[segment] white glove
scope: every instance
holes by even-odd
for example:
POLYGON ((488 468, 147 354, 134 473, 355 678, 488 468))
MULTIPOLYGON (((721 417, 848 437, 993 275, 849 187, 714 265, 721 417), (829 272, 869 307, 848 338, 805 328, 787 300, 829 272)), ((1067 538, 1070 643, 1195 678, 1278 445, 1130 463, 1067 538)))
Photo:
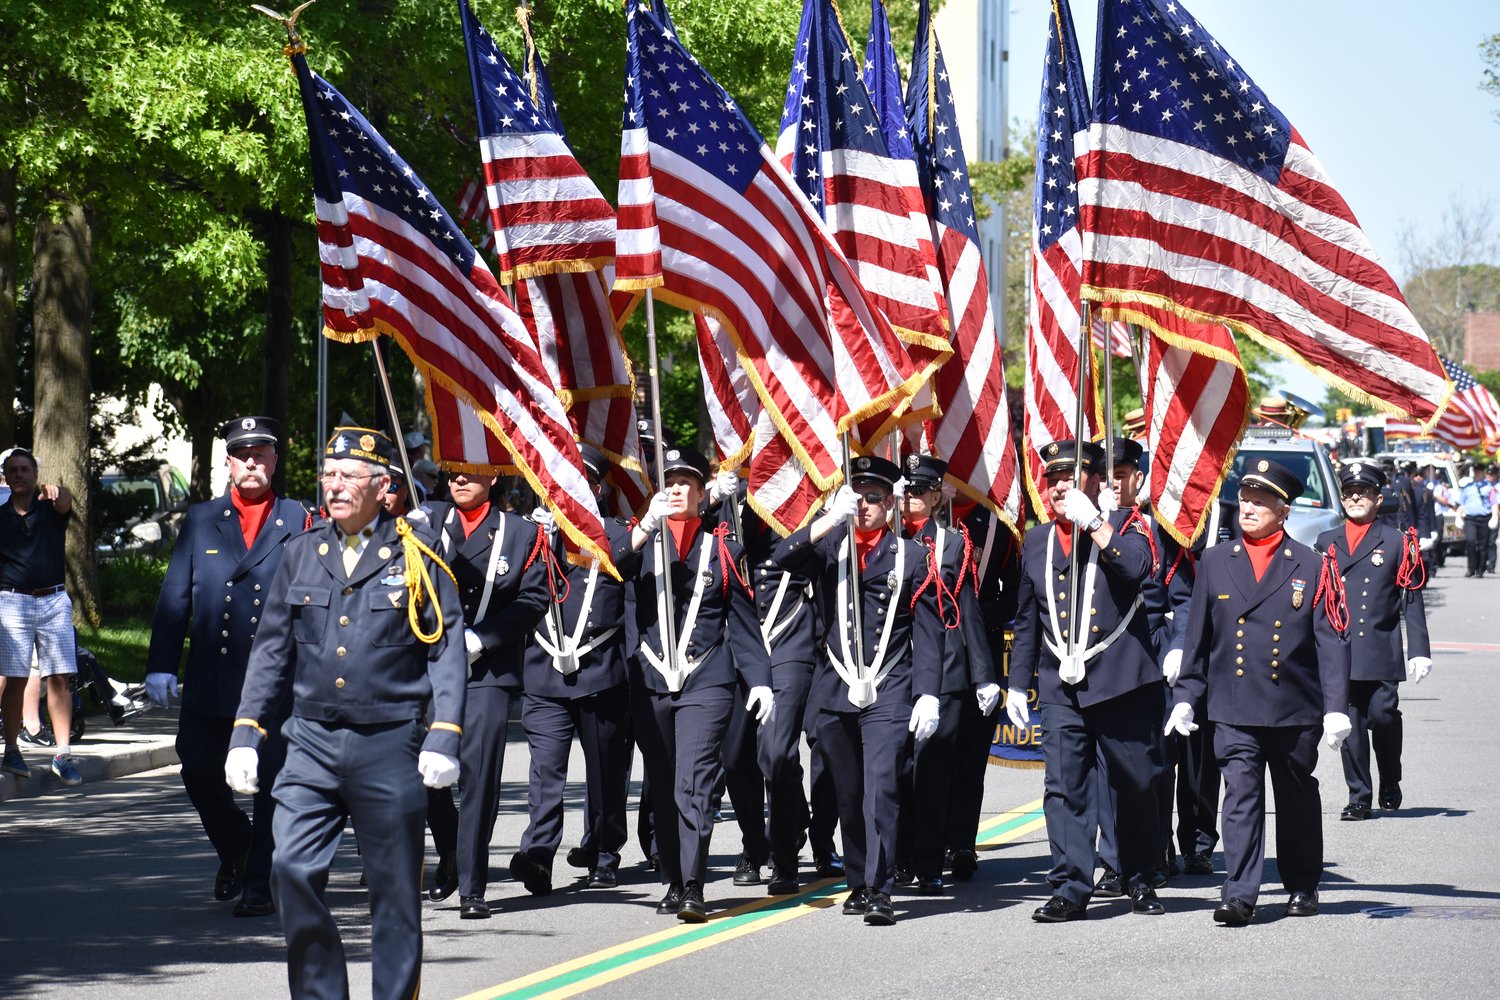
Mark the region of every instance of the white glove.
POLYGON ((1419 550, 1425 552, 1430 551, 1433 547, 1436 535, 1428 535, 1423 537, 1419 541, 1419 550))
POLYGON ((1115 511, 1119 509, 1119 504, 1117 495, 1113 488, 1105 487, 1100 490, 1098 501, 1098 507, 1101 513, 1107 513, 1115 511))
POLYGON ((1326 741, 1331 748, 1338 750, 1352 731, 1352 722, 1345 713, 1327 713, 1324 718, 1324 728, 1326 741))
POLYGON ((179 691, 177 674, 165 672, 154 672, 146 674, 145 685, 147 694, 151 701, 158 706, 164 708, 168 707, 170 698, 178 696, 179 691))
POLYGON ((1028 695, 1026 691, 1018 689, 1008 689, 1006 693, 1005 707, 1008 718, 1017 729, 1027 729, 1030 724, 1030 712, 1028 704, 1028 695))
POLYGON ((939 702, 936 696, 922 694, 915 703, 910 716, 909 729, 915 735, 915 739, 919 742, 926 740, 935 732, 939 721, 939 702))
POLYGON ((1432 667, 1432 660, 1427 657, 1413 657, 1407 660, 1406 668, 1407 680, 1413 683, 1420 683, 1429 673, 1432 667))
POLYGON ((1000 694, 1000 687, 994 683, 983 683, 975 686, 974 690, 979 710, 983 716, 988 716, 993 712, 999 700, 1000 694))
POLYGON ((1074 487, 1065 493, 1062 504, 1062 513, 1078 527, 1083 528, 1101 515, 1099 510, 1084 492, 1074 487))
POLYGON ((755 713, 756 723, 764 724, 773 718, 775 708, 773 692, 770 687, 762 685, 751 687, 745 708, 755 713))
POLYGON ((736 472, 729 470, 721 470, 714 478, 710 486, 708 496, 709 500, 715 502, 735 497, 737 490, 739 478, 736 472))
POLYGON ((671 501, 664 493, 656 493, 650 500, 646 514, 642 517, 638 523, 639 528, 648 535, 655 531, 670 514, 673 508, 671 501))
POLYGON ((1174 732, 1186 737, 1199 728, 1194 722, 1194 711, 1192 705, 1184 702, 1179 702, 1174 705, 1163 729, 1163 735, 1169 735, 1174 732))
POLYGON ((540 526, 549 537, 556 531, 555 518, 551 511, 544 506, 538 506, 531 514, 531 520, 540 526))
POLYGON ((467 662, 472 665, 483 652, 484 648, 480 639, 474 631, 466 628, 464 632, 464 637, 467 654, 467 662))
POLYGON ((1439 533, 1435 531, 1429 535, 1431 546, 1435 548, 1439 541, 1439 533))
POLYGON ((892 495, 899 500, 903 498, 908 484, 904 476, 897 479, 892 488, 892 495))
POLYGON ((1171 649, 1166 654, 1162 662, 1163 676, 1169 685, 1175 685, 1179 679, 1181 671, 1182 649, 1171 649))
POLYGON ((420 751, 418 759, 418 771, 426 787, 437 789, 446 788, 456 783, 460 773, 460 763, 448 755, 432 751, 420 751))
POLYGON ((836 519, 845 519, 853 517, 857 512, 859 499, 857 494, 848 484, 839 488, 827 505, 827 514, 836 519))
POLYGON ((253 794, 258 792, 258 752, 254 747, 242 746, 229 749, 225 763, 225 774, 226 782, 234 792, 242 794, 253 794))

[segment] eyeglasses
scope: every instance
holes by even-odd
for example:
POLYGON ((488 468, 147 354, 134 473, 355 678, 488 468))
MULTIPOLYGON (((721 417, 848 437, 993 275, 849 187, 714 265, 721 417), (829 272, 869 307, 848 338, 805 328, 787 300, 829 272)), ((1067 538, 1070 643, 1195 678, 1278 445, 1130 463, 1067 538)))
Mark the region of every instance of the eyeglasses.
POLYGON ((326 486, 347 483, 351 485, 359 485, 376 477, 373 474, 358 475, 334 471, 321 473, 318 478, 321 483, 326 486))
POLYGON ((1379 491, 1371 487, 1361 486, 1345 487, 1341 492, 1341 496, 1345 498, 1370 497, 1376 497, 1379 491))
POLYGON ((876 492, 860 493, 858 499, 866 504, 873 506, 881 505, 892 494, 876 492))

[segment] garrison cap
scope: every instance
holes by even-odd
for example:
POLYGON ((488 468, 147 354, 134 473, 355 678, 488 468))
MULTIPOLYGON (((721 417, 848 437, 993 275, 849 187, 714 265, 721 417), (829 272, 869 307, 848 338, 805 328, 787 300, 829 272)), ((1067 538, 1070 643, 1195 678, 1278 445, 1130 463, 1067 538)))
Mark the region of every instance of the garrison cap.
POLYGON ((1241 487, 1248 486, 1268 491, 1289 503, 1304 493, 1304 484, 1297 476, 1285 467, 1266 459, 1259 459, 1251 466, 1247 467, 1241 479, 1241 487))
POLYGON ((220 430, 220 436, 224 439, 227 450, 263 443, 275 444, 282 434, 279 423, 272 418, 259 416, 246 416, 227 421, 220 430))
POLYGON ((851 485, 862 482, 875 483, 893 491, 896 483, 901 477, 901 470, 896 464, 886 459, 875 456, 859 456, 851 459, 851 485))
POLYGON ((673 472, 683 472, 695 477, 705 485, 710 477, 710 463, 706 456, 691 447, 680 448, 669 448, 663 453, 664 462, 662 473, 664 477, 673 472))
POLYGON ((1076 452, 1081 450, 1084 471, 1094 473, 1102 472, 1105 464, 1105 456, 1103 446, 1095 442, 1084 442, 1080 445, 1073 438, 1053 442, 1043 447, 1044 473, 1071 471, 1074 465, 1076 452))
POLYGON ((325 448, 324 458, 355 459, 383 466, 388 468, 397 463, 397 452, 389 437, 376 429, 353 426, 342 426, 335 429, 325 448))
POLYGON ((1364 485, 1372 487, 1378 490, 1386 485, 1387 479, 1385 471, 1378 465, 1367 462, 1355 461, 1342 467, 1339 473, 1339 480, 1341 488, 1347 488, 1354 485, 1364 485))
POLYGON ((909 488, 921 490, 937 489, 941 487, 948 465, 943 459, 928 455, 912 454, 905 457, 903 461, 904 474, 909 488))

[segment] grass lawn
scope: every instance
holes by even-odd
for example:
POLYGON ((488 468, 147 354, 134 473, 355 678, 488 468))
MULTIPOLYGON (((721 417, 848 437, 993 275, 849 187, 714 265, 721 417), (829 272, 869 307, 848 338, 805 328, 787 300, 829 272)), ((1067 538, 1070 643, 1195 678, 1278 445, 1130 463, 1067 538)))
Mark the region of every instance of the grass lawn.
POLYGON ((151 634, 150 618, 119 617, 106 619, 98 630, 83 628, 78 631, 79 642, 94 653, 105 670, 113 679, 128 683, 139 683, 144 679, 151 634))

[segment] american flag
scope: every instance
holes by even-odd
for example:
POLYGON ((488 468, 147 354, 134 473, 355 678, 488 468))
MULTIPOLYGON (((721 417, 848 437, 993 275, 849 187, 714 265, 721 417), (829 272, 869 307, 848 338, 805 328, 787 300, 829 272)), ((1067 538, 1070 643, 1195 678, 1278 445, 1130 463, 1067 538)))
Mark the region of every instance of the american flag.
MULTIPOLYGON (((885 108, 871 96, 857 58, 829 0, 806 0, 775 153, 815 209, 819 211, 870 297, 908 346, 913 365, 924 383, 951 354, 950 337, 930 229, 900 98, 899 80, 883 59, 870 61, 871 76, 879 75, 885 108)), ((899 424, 932 415, 929 404, 903 416, 894 412, 860 426, 860 439, 867 449, 899 424)))
POLYGON ((904 406, 920 379, 889 321, 871 304, 836 242, 736 104, 698 64, 648 4, 635 2, 627 11, 628 40, 625 119, 623 127, 616 287, 635 290, 656 289, 657 296, 721 323, 769 419, 820 490, 833 487, 840 476, 841 434, 865 417, 904 406))
POLYGON ((482 227, 483 237, 477 245, 481 251, 493 253, 496 248, 494 233, 490 226, 487 197, 485 187, 477 180, 471 177, 464 179, 455 200, 459 225, 466 230, 475 225, 482 227))
POLYGON ((440 386, 469 411, 467 419, 501 442, 518 471, 555 512, 558 526, 573 544, 611 568, 609 543, 565 414, 530 335, 490 270, 431 191, 360 113, 330 83, 310 71, 302 54, 293 55, 308 127, 321 265, 325 335, 344 342, 370 340, 384 333, 399 342, 428 382, 440 386))
POLYGON ((1115 0, 1100 4, 1094 114, 1086 147, 1080 146, 1077 169, 1085 235, 1085 297, 1097 301, 1127 298, 1155 301, 1188 318, 1227 325, 1283 355, 1294 356, 1341 391, 1431 423, 1451 389, 1435 352, 1344 201, 1290 122, 1209 33, 1176 0, 1115 0))
POLYGON ((1431 433, 1464 448, 1494 451, 1500 443, 1500 408, 1493 394, 1459 363, 1443 355, 1441 362, 1446 373, 1454 385, 1454 391, 1431 433))
POLYGON ((962 494, 985 505, 1014 530, 1020 522, 1021 488, 1016 449, 1012 434, 1001 350, 974 211, 967 164, 960 139, 949 75, 931 20, 927 0, 921 2, 905 109, 911 132, 946 301, 951 314, 954 357, 936 373, 935 392, 941 415, 932 421, 932 439, 939 455, 948 460, 948 477, 962 494))
POLYGON ((1102 313, 1095 311, 1091 321, 1093 346, 1098 353, 1108 349, 1115 358, 1133 358, 1132 340, 1127 324, 1119 321, 1113 321, 1103 318, 1102 313))
MULTIPOLYGON (((1046 514, 1041 495, 1044 448, 1056 440, 1096 436, 1092 426, 1075 435, 1080 351, 1084 349, 1080 299, 1082 251, 1078 222, 1078 202, 1073 161, 1075 136, 1087 122, 1087 92, 1067 0, 1057 0, 1049 27, 1038 121, 1025 389, 1024 430, 1028 489, 1036 509, 1046 514)), ((1082 388, 1090 420, 1098 420, 1092 382, 1082 388)))
POLYGON ((567 143, 543 60, 533 52, 530 81, 517 74, 465 0, 458 0, 473 85, 486 183, 484 198, 490 229, 498 238, 503 280, 515 280, 515 303, 522 318, 534 333, 545 367, 567 410, 574 435, 600 449, 616 466, 612 479, 619 488, 620 513, 638 513, 649 498, 634 413, 635 387, 623 340, 615 324, 600 269, 613 253, 614 211, 577 161, 567 143))

